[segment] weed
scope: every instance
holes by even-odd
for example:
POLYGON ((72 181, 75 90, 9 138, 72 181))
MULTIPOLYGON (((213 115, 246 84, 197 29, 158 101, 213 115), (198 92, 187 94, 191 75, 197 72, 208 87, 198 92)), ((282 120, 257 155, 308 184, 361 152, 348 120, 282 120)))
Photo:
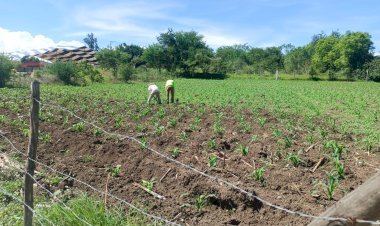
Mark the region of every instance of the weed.
POLYGON ((54 176, 49 179, 50 184, 54 186, 58 186, 58 184, 64 179, 60 176, 54 176))
POLYGON ((272 134, 274 138, 277 138, 281 136, 282 135, 282 131, 280 129, 276 128, 274 129, 272 134))
POLYGON ((293 142, 291 137, 289 136, 285 136, 285 140, 284 138, 285 144, 285 148, 290 148, 292 146, 292 142, 293 142))
POLYGON ((258 135, 255 134, 251 136, 251 141, 253 142, 257 142, 258 140, 258 135))
POLYGON ((257 120, 258 124, 262 127, 264 127, 266 123, 266 118, 258 117, 257 120))
POLYGON ((93 130, 93 134, 96 136, 100 136, 103 132, 100 128, 94 128, 93 130))

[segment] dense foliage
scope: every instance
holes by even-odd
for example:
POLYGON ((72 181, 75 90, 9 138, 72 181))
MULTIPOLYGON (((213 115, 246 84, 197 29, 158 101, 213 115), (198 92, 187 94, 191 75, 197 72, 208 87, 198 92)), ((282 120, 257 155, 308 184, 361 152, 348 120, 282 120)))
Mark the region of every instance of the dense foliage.
POLYGON ((6 82, 10 79, 12 72, 12 70, 14 67, 11 60, 6 56, 0 54, 0 88, 5 86, 6 82))

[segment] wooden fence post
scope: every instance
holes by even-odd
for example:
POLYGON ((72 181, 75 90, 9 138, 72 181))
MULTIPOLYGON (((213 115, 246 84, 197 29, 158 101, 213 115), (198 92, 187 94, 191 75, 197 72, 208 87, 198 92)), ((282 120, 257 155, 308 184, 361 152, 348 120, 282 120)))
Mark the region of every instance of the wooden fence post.
POLYGON ((31 98, 30 123, 30 133, 28 151, 28 157, 26 167, 26 172, 29 174, 25 174, 25 178, 24 199, 26 206, 24 206, 24 226, 32 226, 33 220, 33 212, 27 206, 33 209, 33 183, 34 181, 32 177, 34 176, 35 164, 34 160, 36 159, 37 145, 38 141, 39 113, 40 88, 40 83, 35 79, 31 84, 31 98))
POLYGON ((363 223, 355 223, 354 218, 359 219, 366 220, 375 221, 380 219, 380 172, 378 172, 370 178, 356 189, 348 194, 339 201, 324 212, 319 216, 324 217, 342 217, 344 218, 351 217, 353 221, 352 224, 347 224, 344 222, 335 221, 337 222, 331 222, 317 219, 312 221, 308 226, 330 226, 345 225, 366 226, 371 224, 363 223))

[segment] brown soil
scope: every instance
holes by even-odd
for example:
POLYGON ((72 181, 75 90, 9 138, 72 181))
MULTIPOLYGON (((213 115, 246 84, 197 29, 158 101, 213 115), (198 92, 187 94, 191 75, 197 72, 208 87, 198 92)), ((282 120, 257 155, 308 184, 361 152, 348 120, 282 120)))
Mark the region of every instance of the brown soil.
MULTIPOLYGON (((224 108, 206 108, 205 114, 199 114, 201 120, 198 126, 189 128, 201 106, 179 106, 166 108, 165 116, 159 121, 156 113, 160 107, 152 106, 149 114, 137 120, 131 119, 132 115, 123 115, 123 127, 115 129, 115 117, 101 111, 82 111, 77 114, 91 121, 106 115, 104 122, 101 127, 116 133, 133 135, 141 140, 141 131, 144 133, 150 147, 168 156, 173 148, 177 147, 181 152, 176 160, 191 166, 210 175, 222 178, 252 193, 269 202, 294 211, 318 215, 375 173, 380 161, 378 152, 368 154, 358 148, 350 137, 344 136, 326 127, 330 139, 337 139, 349 152, 342 157, 346 172, 345 179, 340 181, 333 200, 328 200, 323 187, 317 184, 326 182, 326 173, 334 168, 323 145, 323 138, 317 137, 311 144, 306 138, 310 131, 303 126, 303 121, 295 116, 291 118, 295 123, 292 132, 285 127, 290 119, 279 119, 264 111, 255 116, 249 111, 240 112, 251 127, 244 133, 232 107, 224 108), (305 151, 300 155, 303 160, 300 166, 294 167, 286 158, 286 153, 295 153, 301 149, 305 151), (225 130, 220 136, 213 131, 216 112, 223 112, 222 125, 225 130), (258 167, 266 167, 264 184, 256 181, 249 175, 258 167), (211 152, 219 157, 216 167, 208 167, 208 157, 211 152), (244 156, 236 151, 240 145, 249 146, 249 154, 244 156), (161 135, 155 134, 155 121, 166 128, 161 135), (292 138, 290 148, 285 148, 283 142, 285 135, 292 138), (273 135, 274 127, 282 131, 281 141, 273 135), (321 157, 327 157, 313 174, 312 170, 321 157), (169 119, 178 118, 177 124, 174 128, 169 126, 169 119), (262 127, 257 121, 258 117, 266 118, 266 124, 262 127), (213 138, 216 142, 216 147, 212 149, 208 145, 213 138), (257 135, 257 141, 252 141, 252 135, 257 135)), ((122 140, 105 135, 95 136, 91 127, 87 125, 83 132, 74 132, 70 128, 80 120, 70 117, 68 125, 63 125, 63 117, 68 114, 51 109, 54 116, 50 122, 46 120, 40 122, 40 132, 51 133, 51 140, 46 143, 40 140, 38 151, 38 160, 62 172, 70 173, 77 179, 85 182, 101 190, 105 190, 109 169, 117 165, 121 165, 121 174, 116 177, 110 177, 108 185, 109 192, 129 202, 146 206, 148 212, 181 224, 196 225, 307 225, 310 219, 291 214, 269 207, 255 199, 251 200, 244 194, 217 181, 212 180, 161 157, 142 147, 136 142, 126 139, 122 140), (156 193, 165 196, 165 200, 157 199, 134 184, 153 178, 157 181, 153 189, 156 193), (200 195, 210 195, 207 204, 199 211, 195 206, 195 198, 200 195), (169 173, 163 178, 162 177, 170 169, 169 173)), ((27 138, 21 135, 20 130, 9 123, 2 123, 0 128, 18 147, 27 150, 27 138)), ((72 186, 98 196, 99 194, 79 183, 66 180, 66 188, 72 186)), ((0 113, 16 119, 15 113, 0 107, 0 113)), ((37 171, 55 174, 40 166, 37 166, 37 171)), ((64 187, 61 182, 60 187, 49 186, 52 191, 64 187)), ((118 201, 108 198, 110 205, 115 205, 118 201)), ((325 128, 321 123, 316 122, 316 127, 325 128)))

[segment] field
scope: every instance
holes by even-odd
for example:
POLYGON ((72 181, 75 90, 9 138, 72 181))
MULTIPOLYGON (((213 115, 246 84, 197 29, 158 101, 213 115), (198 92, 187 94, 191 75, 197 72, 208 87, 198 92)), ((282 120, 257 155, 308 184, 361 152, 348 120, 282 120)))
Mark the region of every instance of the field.
MULTIPOLYGON (((270 207, 268 203, 280 206, 291 211, 318 215, 379 170, 380 154, 380 84, 363 82, 332 82, 253 80, 213 80, 177 79, 176 84, 176 97, 179 103, 146 105, 147 87, 146 83, 116 84, 99 84, 86 87, 74 87, 47 85, 41 85, 40 137, 37 160, 59 171, 63 172, 100 190, 106 190, 121 199, 142 207, 149 213, 180 224, 197 225, 306 225, 311 219, 270 207), (144 191, 142 187, 165 197, 160 199, 144 191), (255 195, 265 201, 257 200, 255 195)), ((27 150, 29 121, 29 89, 0 89, 0 131, 13 142, 18 149, 27 150)), ((102 195, 82 184, 37 165, 38 181, 51 191, 64 193, 75 188, 96 196, 102 195)), ((4 139, 0 138, 0 150, 7 155, 20 158, 4 139)), ((109 196, 107 204, 111 208, 121 202, 109 196)), ((159 87, 163 90, 164 82, 158 82, 159 87)), ((160 98, 166 100, 164 92, 160 98)))

